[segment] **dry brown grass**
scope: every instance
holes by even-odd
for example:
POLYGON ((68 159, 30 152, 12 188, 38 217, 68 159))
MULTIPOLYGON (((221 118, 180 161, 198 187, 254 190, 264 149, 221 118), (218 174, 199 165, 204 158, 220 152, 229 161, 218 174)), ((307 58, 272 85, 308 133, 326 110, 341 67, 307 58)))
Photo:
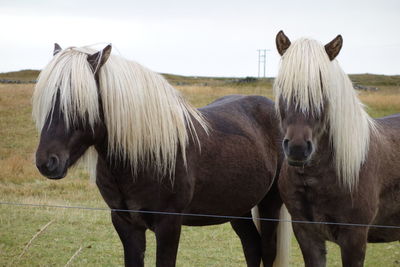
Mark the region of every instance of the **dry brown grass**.
POLYGON ((234 86, 230 87, 226 86, 195 86, 191 85, 187 86, 176 86, 177 89, 181 91, 185 98, 195 106, 200 107, 204 106, 223 96, 235 94, 254 95, 262 95, 267 97, 272 98, 272 86, 270 83, 269 86, 264 87, 258 86, 234 86))
POLYGON ((27 81, 31 81, 36 80, 39 74, 39 70, 22 70, 20 71, 11 72, 5 73, 0 73, 0 79, 12 80, 27 81))
POLYGON ((392 86, 388 87, 384 87, 380 90, 375 92, 360 92, 360 98, 363 103, 366 104, 368 112, 374 117, 380 117, 400 112, 400 87, 395 87, 392 86))
POLYGON ((32 178, 33 176, 38 174, 34 165, 34 151, 38 135, 32 122, 30 115, 31 105, 30 101, 34 85, 30 84, 18 85, 0 84, 0 147, 0 181, 12 181, 15 183, 21 183, 32 178))

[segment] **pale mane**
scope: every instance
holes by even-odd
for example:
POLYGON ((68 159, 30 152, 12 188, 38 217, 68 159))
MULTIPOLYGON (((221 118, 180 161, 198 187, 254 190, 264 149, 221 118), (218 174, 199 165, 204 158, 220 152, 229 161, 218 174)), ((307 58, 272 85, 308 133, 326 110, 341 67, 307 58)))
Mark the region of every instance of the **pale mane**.
POLYGON ((177 90, 172 87, 162 76, 149 70, 135 62, 129 61, 117 56, 111 55, 99 72, 99 90, 97 87, 91 67, 87 60, 87 55, 97 52, 84 46, 83 48, 68 48, 57 54, 41 73, 38 80, 33 97, 33 115, 38 129, 42 131, 46 118, 51 114, 58 91, 60 96, 60 107, 64 114, 64 118, 69 128, 80 119, 87 118, 87 122, 92 128, 100 118, 98 92, 100 92, 105 123, 108 133, 108 149, 111 157, 129 161, 135 172, 145 164, 152 164, 161 176, 169 175, 171 177, 174 171, 178 151, 180 151, 186 166, 186 147, 190 138, 198 139, 193 122, 197 121, 202 128, 207 132, 207 124, 199 112, 185 101, 177 90))
POLYGON ((326 53, 323 45, 316 41, 307 39, 301 39, 292 43, 282 58, 279 72, 274 84, 274 89, 277 107, 281 98, 287 100, 288 105, 290 100, 294 100, 298 108, 304 113, 319 116, 324 111, 327 119, 325 127, 329 133, 334 154, 337 174, 342 184, 351 190, 358 184, 359 172, 362 165, 366 159, 368 153, 370 138, 370 134, 376 132, 376 127, 373 121, 366 112, 363 105, 358 98, 350 80, 340 67, 336 60, 330 61, 326 53))

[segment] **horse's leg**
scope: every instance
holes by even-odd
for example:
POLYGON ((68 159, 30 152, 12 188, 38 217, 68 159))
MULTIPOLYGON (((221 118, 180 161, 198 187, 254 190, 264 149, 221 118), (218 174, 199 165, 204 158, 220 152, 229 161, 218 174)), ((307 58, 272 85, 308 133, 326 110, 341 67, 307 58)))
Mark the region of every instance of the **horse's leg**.
POLYGON ((313 225, 309 225, 296 223, 293 223, 293 229, 297 240, 300 246, 305 264, 305 267, 322 267, 326 266, 326 247, 325 240, 320 237, 316 234, 318 231, 315 230, 313 225))
POLYGON ((155 232, 157 245, 156 266, 159 267, 174 267, 176 263, 176 259, 178 248, 182 222, 182 217, 175 215, 161 215, 157 221, 155 227, 155 232))
POLYGON ((359 228, 353 227, 351 228, 342 229, 339 233, 337 242, 341 249, 342 263, 343 267, 359 267, 363 266, 365 257, 367 240, 367 234, 368 230, 364 228, 359 228))
MULTIPOLYGON (((274 261, 276 257, 277 249, 277 235, 278 221, 272 221, 260 220, 261 228, 261 234, 262 254, 262 258, 264 266, 265 267, 273 266, 274 261)), ((282 206, 282 201, 275 183, 266 196, 258 205, 259 213, 261 218, 275 219, 279 220, 280 209, 282 206)))
MULTIPOLYGON (((231 224, 234 230, 239 237, 241 241, 246 261, 248 267, 255 266, 259 267, 261 260, 261 243, 260 236, 257 229, 252 220, 243 219, 231 220, 231 224)), ((252 217, 250 212, 244 215, 247 217, 252 217)))
POLYGON ((133 224, 132 223, 129 213, 120 212, 116 212, 112 211, 111 214, 113 224, 118 234, 123 245, 124 250, 124 254, 125 266, 134 267, 144 267, 144 256, 146 245, 145 232, 145 228, 141 226, 133 224))

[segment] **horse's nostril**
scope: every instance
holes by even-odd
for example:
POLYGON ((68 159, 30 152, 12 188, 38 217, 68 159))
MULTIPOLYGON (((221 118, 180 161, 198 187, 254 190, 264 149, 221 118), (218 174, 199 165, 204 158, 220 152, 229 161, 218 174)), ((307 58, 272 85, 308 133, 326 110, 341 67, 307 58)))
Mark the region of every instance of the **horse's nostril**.
POLYGON ((313 147, 312 142, 310 141, 308 141, 306 142, 307 148, 305 152, 306 156, 308 156, 312 153, 313 147))
POLYGON ((46 164, 46 168, 51 172, 58 168, 59 162, 59 158, 55 155, 50 155, 48 160, 46 164))
POLYGON ((288 151, 286 150, 288 150, 289 140, 290 139, 284 139, 283 142, 283 146, 284 150, 288 151))

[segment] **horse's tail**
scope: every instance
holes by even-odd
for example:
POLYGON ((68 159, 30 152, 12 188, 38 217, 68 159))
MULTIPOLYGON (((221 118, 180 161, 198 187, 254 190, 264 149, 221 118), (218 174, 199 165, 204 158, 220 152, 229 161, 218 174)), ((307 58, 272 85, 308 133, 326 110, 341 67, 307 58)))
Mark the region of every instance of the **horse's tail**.
POLYGON ((253 221, 256 227, 258 232, 261 234, 261 228, 260 219, 259 221, 260 216, 258 206, 254 206, 251 210, 251 214, 252 214, 253 221))
MULTIPOLYGON (((280 220, 277 231, 277 252, 273 267, 285 267, 289 266, 290 253, 291 243, 291 238, 292 230, 290 221, 291 219, 290 215, 287 210, 285 205, 282 205, 279 218, 280 220)), ((251 211, 254 223, 259 233, 261 233, 261 227, 260 220, 259 210, 256 205, 251 211)), ((261 262, 261 267, 264 265, 261 262)))
MULTIPOLYGON (((254 206, 251 210, 251 214, 253 219, 253 221, 256 227, 259 234, 261 234, 261 224, 259 219, 260 217, 258 206, 254 206)), ((265 266, 263 265, 262 260, 260 266, 261 267, 265 266)))
POLYGON ((285 205, 282 205, 279 218, 280 220, 277 231, 277 252, 273 267, 285 267, 289 266, 290 258, 291 246, 292 226, 290 221, 291 217, 285 205))

